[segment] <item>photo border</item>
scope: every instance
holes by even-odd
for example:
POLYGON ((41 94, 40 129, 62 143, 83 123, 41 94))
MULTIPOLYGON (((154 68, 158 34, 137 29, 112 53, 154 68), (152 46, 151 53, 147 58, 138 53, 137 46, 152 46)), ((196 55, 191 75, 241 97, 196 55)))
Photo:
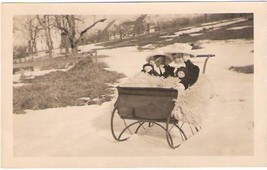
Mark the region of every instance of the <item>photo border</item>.
POLYGON ((254 166, 267 166, 267 112, 266 88, 267 80, 267 58, 267 24, 266 20, 267 16, 267 2, 181 2, 177 2, 163 3, 157 2, 155 3, 54 3, 50 4, 46 3, 31 4, 33 3, 11 4, 2 4, 2 56, 1 61, 2 94, 1 98, 2 104, 2 167, 25 168, 45 168, 54 167, 69 168, 92 167, 160 167, 226 167, 230 166, 234 167, 241 166, 249 167, 254 166), (208 13, 254 13, 254 156, 177 156, 137 157, 36 157, 32 158, 28 157, 13 157, 13 127, 12 98, 13 93, 12 78, 12 68, 13 66, 12 57, 13 41, 13 35, 12 31, 14 15, 48 14, 53 14, 104 15, 120 15, 141 14, 139 13, 154 14, 177 14, 208 13))

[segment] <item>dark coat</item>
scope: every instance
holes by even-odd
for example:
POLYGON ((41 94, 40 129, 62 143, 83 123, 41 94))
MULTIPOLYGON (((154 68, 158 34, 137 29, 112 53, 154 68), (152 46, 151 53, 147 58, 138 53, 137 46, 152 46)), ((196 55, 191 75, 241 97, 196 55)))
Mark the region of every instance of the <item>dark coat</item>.
POLYGON ((180 82, 179 83, 183 84, 185 88, 185 91, 189 86, 189 82, 188 78, 185 77, 185 78, 180 79, 180 82))
POLYGON ((187 60, 185 63, 186 67, 188 70, 188 74, 187 78, 188 80, 189 86, 192 86, 197 80, 198 79, 200 70, 198 66, 193 64, 190 60, 187 60))
POLYGON ((165 78, 170 77, 168 76, 174 77, 174 72, 175 68, 168 65, 166 65, 164 66, 165 72, 161 75, 165 78))

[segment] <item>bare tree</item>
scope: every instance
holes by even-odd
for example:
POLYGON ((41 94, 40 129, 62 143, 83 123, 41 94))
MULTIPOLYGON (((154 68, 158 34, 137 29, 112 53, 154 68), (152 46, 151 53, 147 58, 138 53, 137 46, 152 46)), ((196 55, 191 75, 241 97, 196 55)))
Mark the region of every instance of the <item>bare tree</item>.
POLYGON ((24 37, 24 38, 27 42, 28 49, 27 50, 29 54, 36 54, 37 52, 36 40, 37 38, 38 33, 40 30, 39 25, 38 27, 38 22, 36 22, 36 20, 35 16, 22 16, 18 18, 14 18, 14 23, 13 32, 17 32, 18 31, 22 33, 24 37))
POLYGON ((113 25, 116 20, 112 20, 112 21, 108 23, 106 27, 102 30, 100 36, 100 40, 109 40, 109 28, 113 25))
POLYGON ((39 23, 45 32, 46 42, 48 48, 49 56, 50 57, 52 57, 53 43, 51 36, 51 28, 53 24, 51 24, 51 17, 49 15, 45 15, 41 16, 37 15, 37 20, 38 18, 39 23))
POLYGON ((147 14, 145 14, 140 16, 135 20, 134 25, 134 29, 133 27, 134 34, 139 34, 143 33, 145 29, 144 24, 144 19, 146 18, 147 14))
POLYGON ((77 18, 76 19, 74 15, 65 15, 63 16, 55 16, 55 27, 56 27, 61 30, 64 35, 68 38, 70 45, 70 46, 72 50, 72 55, 77 54, 78 50, 78 46, 80 41, 81 41, 82 37, 86 32, 92 28, 97 24, 101 22, 103 22, 107 19, 101 19, 97 21, 96 21, 91 25, 82 30, 80 33, 77 33, 77 26, 75 21, 79 21, 81 20, 77 18), (63 23, 65 24, 62 24, 63 23))
POLYGON ((62 48, 65 48, 65 52, 68 54, 69 52, 69 48, 70 46, 69 43, 70 45, 69 40, 67 34, 64 30, 66 29, 67 30, 69 29, 65 19, 62 18, 64 17, 60 15, 56 15, 55 17, 54 15, 55 20, 54 25, 57 29, 58 28, 60 27, 65 29, 59 29, 61 32, 61 39, 60 50, 61 52, 62 48))
POLYGON ((128 30, 125 29, 125 26, 124 28, 122 24, 117 25, 116 23, 114 26, 115 28, 115 32, 114 30, 115 33, 114 34, 118 33, 120 38, 120 40, 122 40, 126 33, 124 33, 128 30))

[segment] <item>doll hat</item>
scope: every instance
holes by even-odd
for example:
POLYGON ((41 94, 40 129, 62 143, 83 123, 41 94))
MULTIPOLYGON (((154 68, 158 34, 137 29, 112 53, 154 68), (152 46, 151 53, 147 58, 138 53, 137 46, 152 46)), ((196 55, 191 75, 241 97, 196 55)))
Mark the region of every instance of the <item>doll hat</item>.
POLYGON ((161 57, 165 59, 165 63, 164 64, 166 65, 172 62, 173 61, 171 56, 170 55, 165 53, 163 50, 158 49, 154 51, 153 51, 151 55, 149 55, 146 59, 147 62, 154 61, 159 58, 161 57))
POLYGON ((194 57, 195 55, 193 53, 192 46, 188 45, 190 44, 184 43, 176 43, 170 46, 168 46, 164 49, 165 53, 166 54, 171 55, 173 58, 174 56, 173 60, 177 57, 181 57, 185 54, 191 55, 190 56, 190 57, 194 57), (180 55, 173 55, 175 54, 182 54, 180 55))

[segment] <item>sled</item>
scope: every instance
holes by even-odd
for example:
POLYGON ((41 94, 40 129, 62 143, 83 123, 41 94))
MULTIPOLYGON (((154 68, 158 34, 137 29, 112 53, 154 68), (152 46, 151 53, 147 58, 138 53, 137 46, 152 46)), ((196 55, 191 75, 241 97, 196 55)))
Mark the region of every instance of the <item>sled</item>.
MULTIPOLYGON (((170 115, 175 105, 174 99, 177 99, 178 93, 177 89, 169 88, 145 87, 116 87, 118 92, 118 97, 114 105, 111 117, 111 130, 113 138, 118 141, 124 141, 128 139, 133 133, 137 134, 141 128, 145 130, 147 128, 154 126, 161 128, 164 132, 167 142, 170 147, 174 149, 179 147, 181 143, 189 138, 184 129, 186 123, 181 121, 177 120, 170 115), (114 119, 119 119, 123 121, 124 125, 120 130, 115 130, 116 124, 114 119), (173 132, 176 128, 175 139, 174 141, 173 132), (125 136, 126 132, 130 132, 129 136, 125 136), (126 121, 131 121, 127 125, 126 121), (135 130, 132 132, 130 128, 135 130), (179 138, 179 142, 175 141, 179 138)), ((203 67, 203 73, 205 73, 206 66, 207 62, 210 57, 214 57, 214 55, 202 55, 196 57, 206 57, 203 67)), ((192 127, 189 123, 186 128, 189 129, 193 135, 200 130, 200 127, 192 127)))

